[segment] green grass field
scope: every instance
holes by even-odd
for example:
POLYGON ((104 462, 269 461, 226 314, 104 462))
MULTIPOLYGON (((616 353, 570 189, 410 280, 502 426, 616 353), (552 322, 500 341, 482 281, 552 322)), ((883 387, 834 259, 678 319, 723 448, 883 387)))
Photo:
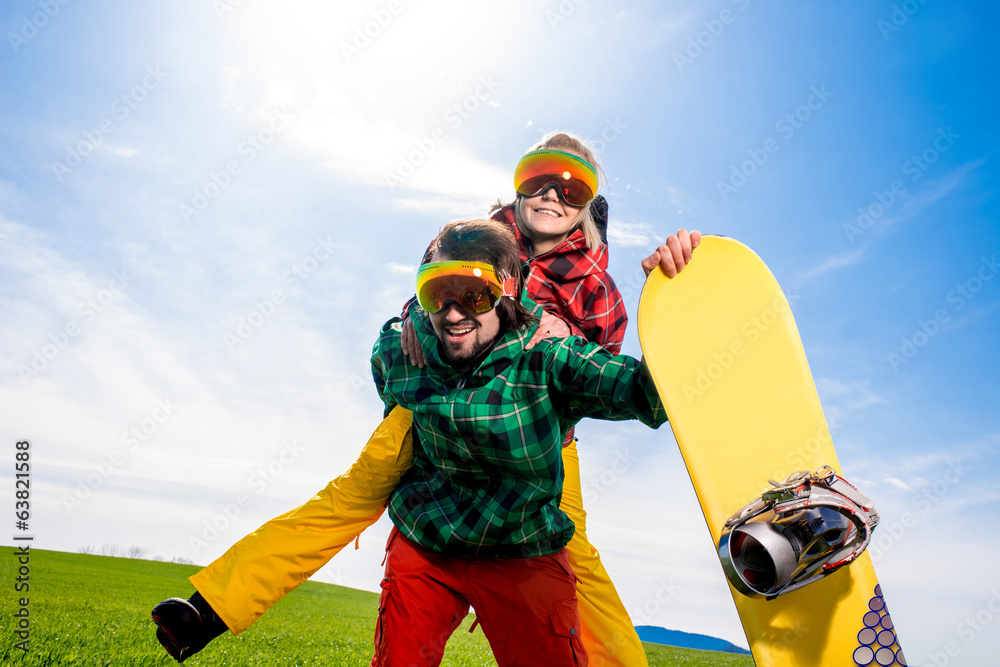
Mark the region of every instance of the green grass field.
MULTIPOLYGON (((17 565, 13 547, 5 547, 0 567, 0 585, 5 589, 0 596, 0 665, 52 666, 177 665, 158 644, 148 612, 163 598, 191 594, 192 588, 186 580, 198 567, 151 561, 32 550, 29 593, 14 592, 17 565), (30 638, 27 653, 15 647, 17 599, 25 594, 30 600, 30 638)), ((224 634, 183 665, 204 666, 283 665, 336 667, 369 665, 378 594, 308 581, 284 599, 239 638, 224 634)), ((752 666, 748 656, 646 645, 650 666, 752 666)), ((469 619, 449 641, 443 666, 495 666, 482 631, 468 634, 469 619)))

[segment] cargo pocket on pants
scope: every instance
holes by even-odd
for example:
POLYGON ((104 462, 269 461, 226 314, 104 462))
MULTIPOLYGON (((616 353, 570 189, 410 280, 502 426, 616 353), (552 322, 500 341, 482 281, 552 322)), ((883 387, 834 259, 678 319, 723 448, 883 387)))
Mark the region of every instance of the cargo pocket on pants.
POLYGON ((588 663, 587 654, 580 637, 581 627, 578 611, 574 610, 566 610, 551 613, 550 618, 553 632, 558 636, 568 639, 574 660, 573 664, 581 667, 585 667, 588 663))
POLYGON ((386 622, 387 608, 392 587, 392 579, 386 575, 381 582, 381 592, 379 600, 377 622, 374 641, 375 649, 374 656, 372 662, 372 667, 378 667, 387 664, 386 643, 386 622))

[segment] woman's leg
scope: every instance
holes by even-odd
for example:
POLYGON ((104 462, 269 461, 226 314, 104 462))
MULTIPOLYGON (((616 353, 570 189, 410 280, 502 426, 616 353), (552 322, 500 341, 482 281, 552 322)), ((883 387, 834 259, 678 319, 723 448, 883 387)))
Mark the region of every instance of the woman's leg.
POLYGON ((388 497, 412 462, 411 412, 397 406, 374 432, 358 459, 347 472, 334 480, 302 506, 271 520, 238 542, 221 557, 191 577, 191 583, 234 634, 239 634, 253 623, 281 598, 308 578, 382 515, 388 497))
POLYGON ((600 560, 599 552, 589 543, 586 532, 586 514, 583 503, 578 454, 575 441, 562 449, 565 477, 560 508, 573 520, 576 530, 567 548, 570 563, 577 580, 576 586, 578 606, 582 627, 582 638, 592 664, 596 667, 646 667, 648 663, 640 641, 629 616, 608 574, 600 560))

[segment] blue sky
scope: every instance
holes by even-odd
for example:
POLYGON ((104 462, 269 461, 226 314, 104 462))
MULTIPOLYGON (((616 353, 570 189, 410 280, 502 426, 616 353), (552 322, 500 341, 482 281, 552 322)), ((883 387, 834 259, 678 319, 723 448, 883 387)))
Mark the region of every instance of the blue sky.
MULTIPOLYGON (((876 502, 883 520, 872 552, 902 644, 912 664, 984 664, 1000 647, 992 621, 1000 592, 995 566, 1000 432, 997 422, 999 301, 997 171, 995 6, 973 2, 771 3, 756 2, 374 2, 350 3, 244 1, 66 4, 53 2, 6 2, 0 13, 0 304, 0 438, 12 458, 16 439, 32 442, 32 527, 38 547, 67 550, 112 543, 205 564, 266 519, 301 502, 351 462, 381 415, 367 365, 377 328, 411 293, 415 265, 427 241, 446 220, 485 214, 491 202, 512 197, 511 173, 518 157, 548 129, 569 129, 598 141, 611 213, 611 268, 633 316, 625 351, 640 354, 633 320, 641 283, 638 262, 664 236, 681 226, 739 238, 765 259, 789 296, 844 469, 876 502)), ((636 621, 746 642, 670 432, 588 422, 579 429, 591 532, 636 621)), ((387 525, 384 520, 316 577, 375 591, 387 525)))

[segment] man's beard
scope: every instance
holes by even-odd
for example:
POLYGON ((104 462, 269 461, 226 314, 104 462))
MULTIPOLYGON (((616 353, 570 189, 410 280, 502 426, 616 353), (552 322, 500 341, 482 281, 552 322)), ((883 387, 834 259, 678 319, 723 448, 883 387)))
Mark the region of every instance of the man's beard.
POLYGON ((460 355, 454 355, 448 346, 442 344, 445 359, 452 367, 459 368, 467 368, 478 364, 481 358, 494 346, 499 336, 491 340, 476 340, 470 351, 460 355))

